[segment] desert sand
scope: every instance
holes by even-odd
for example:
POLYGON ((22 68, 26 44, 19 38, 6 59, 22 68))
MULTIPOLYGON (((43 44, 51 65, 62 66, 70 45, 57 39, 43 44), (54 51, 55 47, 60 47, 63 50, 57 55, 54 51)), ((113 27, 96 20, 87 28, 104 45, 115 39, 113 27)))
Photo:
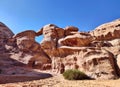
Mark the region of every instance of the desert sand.
MULTIPOLYGON (((75 80, 69 81, 71 80, 65 80, 63 76, 61 75, 63 74, 60 74, 50 73, 54 76, 52 77, 51 77, 43 79, 34 80, 21 82, 9 83, 4 84, 0 84, 0 87, 120 87, 120 79, 114 80, 75 80)), ((10 80, 15 79, 21 79, 18 77, 19 78, 10 77, 6 79, 12 79, 10 80)), ((1 79, 5 79, 7 78, 1 77, 0 78, 1 79)), ((22 79, 24 79, 23 77, 22 79)))

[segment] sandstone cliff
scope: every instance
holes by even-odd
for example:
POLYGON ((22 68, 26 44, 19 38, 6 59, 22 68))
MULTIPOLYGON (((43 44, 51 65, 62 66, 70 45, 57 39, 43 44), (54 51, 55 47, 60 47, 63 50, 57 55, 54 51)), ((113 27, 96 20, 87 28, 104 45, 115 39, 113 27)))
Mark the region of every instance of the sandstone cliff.
POLYGON ((41 44, 42 49, 49 55, 52 61, 52 69, 56 71, 57 72, 62 73, 65 71, 63 70, 72 69, 78 69, 85 72, 87 74, 91 77, 97 79, 111 79, 119 77, 120 73, 119 64, 118 65, 119 55, 117 59, 117 55, 119 54, 119 45, 119 41, 120 35, 119 37, 119 32, 120 26, 119 28, 120 23, 119 20, 117 20, 112 22, 104 24, 98 27, 94 30, 88 33, 89 32, 79 32, 77 27, 69 26, 65 28, 60 28, 58 26, 51 24, 44 26, 38 33, 42 31, 43 32, 39 35, 43 34, 44 38, 41 44), (58 36, 58 33, 62 34, 61 35, 61 37, 58 36), (61 31, 57 31, 58 27, 60 30, 61 31), (111 33, 110 35, 108 34, 111 33), (117 29, 117 33, 116 31, 117 29))
MULTIPOLYGON (((97 79, 114 79, 119 77, 120 75, 120 25, 120 21, 119 19, 112 22, 106 23, 97 27, 95 30, 88 32, 79 32, 79 28, 72 26, 68 26, 64 28, 61 28, 53 24, 49 24, 44 26, 37 32, 30 30, 24 31, 14 35, 10 29, 2 23, 0 23, 0 46, 1 44, 0 52, 5 54, 9 54, 9 58, 16 60, 22 64, 19 64, 18 62, 18 66, 22 66, 21 65, 33 68, 44 69, 52 69, 52 70, 57 72, 58 73, 63 73, 65 70, 70 69, 78 69, 84 72, 89 76, 92 78, 97 79), (44 37, 40 44, 35 41, 35 37, 41 35, 45 36, 44 37)), ((3 64, 6 61, 4 61, 0 63, 2 68, 3 64)), ((4 55, 0 55, 2 56, 1 60, 6 56, 4 55)), ((13 65, 16 62, 12 62, 13 65)))

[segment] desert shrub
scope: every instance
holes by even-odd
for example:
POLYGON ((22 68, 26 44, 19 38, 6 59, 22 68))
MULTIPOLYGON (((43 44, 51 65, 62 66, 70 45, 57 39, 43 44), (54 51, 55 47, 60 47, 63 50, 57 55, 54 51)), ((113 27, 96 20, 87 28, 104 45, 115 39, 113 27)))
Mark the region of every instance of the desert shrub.
POLYGON ((78 80, 89 79, 89 77, 84 73, 76 69, 68 69, 70 70, 66 70, 63 74, 64 78, 70 80, 78 80))

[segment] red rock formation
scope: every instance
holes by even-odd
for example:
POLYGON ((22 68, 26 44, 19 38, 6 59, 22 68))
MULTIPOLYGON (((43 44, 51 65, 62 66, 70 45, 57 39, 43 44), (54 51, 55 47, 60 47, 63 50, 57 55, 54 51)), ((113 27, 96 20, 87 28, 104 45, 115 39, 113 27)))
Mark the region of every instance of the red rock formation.
POLYGON ((77 27, 71 26, 67 26, 65 29, 65 36, 72 35, 75 33, 77 33, 79 29, 77 27))
POLYGON ((92 36, 90 34, 83 32, 79 32, 81 33, 77 33, 73 35, 66 36, 66 37, 61 39, 58 41, 61 47, 62 46, 67 46, 78 47, 87 46, 91 43, 89 42, 92 42, 92 36))
MULTIPOLYGON (((12 58, 23 63, 28 65, 31 67, 45 70, 48 69, 52 68, 54 70, 58 73, 63 73, 65 70, 70 69, 77 69, 84 72, 92 78, 97 79, 112 79, 117 78, 120 74, 120 66, 119 62, 120 58, 119 59, 120 51, 120 40, 119 42, 120 36, 120 20, 117 20, 112 22, 104 24, 98 27, 94 30, 88 33, 86 32, 78 32, 79 29, 76 27, 70 26, 63 29, 53 24, 49 24, 43 27, 37 32, 30 30, 25 31, 17 34, 13 36, 13 34, 4 24, 0 23, 0 36, 1 36, 0 40, 0 44, 2 48, 0 51, 2 50, 3 52, 3 47, 10 55, 11 53, 10 58, 12 58), (40 35, 43 35, 44 37, 41 43, 42 44, 40 44, 35 41, 35 37, 40 35), (3 28, 7 28, 7 30, 5 29, 3 28), (1 45, 1 44, 5 44, 3 45, 1 45)), ((3 64, 4 63, 0 63, 2 66, 3 64)))
POLYGON ((96 29, 90 32, 91 35, 95 37, 96 40, 111 40, 115 39, 120 38, 120 34, 119 36, 120 32, 120 20, 118 20, 120 19, 116 20, 112 22, 106 23, 97 27, 96 29))
POLYGON ((6 25, 1 22, 0 23, 0 52, 4 52, 9 49, 10 50, 11 49, 15 49, 10 45, 14 45, 14 43, 10 43, 10 39, 14 34, 6 25))
POLYGON ((14 34, 6 25, 1 22, 0 23, 0 35, 1 37, 0 38, 11 38, 14 34))
MULTIPOLYGON (((44 37, 42 43, 41 41, 41 45, 43 49, 51 58, 52 62, 52 69, 55 70, 57 71, 55 72, 63 73, 64 70, 69 69, 78 69, 85 72, 87 74, 91 77, 95 79, 112 79, 116 78, 119 74, 117 72, 119 71, 117 67, 116 60, 113 55, 114 54, 111 54, 116 52, 118 55, 118 51, 115 50, 114 52, 107 49, 111 49, 114 45, 113 42, 107 40, 119 38, 116 36, 111 37, 108 39, 109 38, 105 35, 107 31, 102 32, 105 29, 97 29, 89 33, 85 32, 78 32, 78 28, 70 26, 71 27, 66 27, 65 30, 61 29, 54 25, 46 25, 46 26, 42 28, 38 33, 37 31, 38 35, 44 34, 43 35, 44 37), (61 33, 60 30, 58 33, 57 30, 55 29, 59 29, 64 32, 61 33), (58 34, 59 32, 61 35, 60 39, 57 35, 60 35, 58 34), (101 31, 101 34, 99 32, 97 37, 97 32, 100 31, 101 31), (98 35, 106 36, 104 38, 98 35), (104 41, 105 40, 107 41, 104 41)), ((113 30, 114 32, 114 29, 113 30)))
POLYGON ((41 48, 45 50, 44 51, 48 54, 51 54, 51 51, 55 49, 56 49, 58 44, 57 45, 58 39, 59 39, 63 37, 64 37, 64 30, 60 28, 53 24, 49 24, 45 26, 41 29, 41 30, 37 32, 37 35, 41 34, 39 35, 43 34, 44 37, 41 43, 41 48))
POLYGON ((36 32, 31 30, 29 30, 22 32, 17 34, 17 35, 14 36, 14 39, 16 39, 16 43, 18 47, 22 54, 20 55, 23 55, 23 58, 19 57, 21 58, 18 57, 18 61, 20 61, 26 64, 27 64, 32 67, 37 68, 35 67, 39 68, 37 67, 41 68, 42 66, 43 65, 47 63, 50 63, 51 60, 50 59, 47 55, 41 48, 40 44, 36 42, 35 43, 36 32))
POLYGON ((54 58, 52 60, 53 69, 54 69, 58 72, 60 72, 61 67, 60 64, 64 64, 64 68, 65 70, 70 69, 79 69, 79 70, 84 72, 92 78, 97 79, 112 79, 117 77, 115 65, 114 56, 110 53, 109 52, 102 49, 95 48, 83 47, 69 47, 63 46, 65 47, 60 47, 57 52, 56 50, 53 55, 54 55, 54 58))

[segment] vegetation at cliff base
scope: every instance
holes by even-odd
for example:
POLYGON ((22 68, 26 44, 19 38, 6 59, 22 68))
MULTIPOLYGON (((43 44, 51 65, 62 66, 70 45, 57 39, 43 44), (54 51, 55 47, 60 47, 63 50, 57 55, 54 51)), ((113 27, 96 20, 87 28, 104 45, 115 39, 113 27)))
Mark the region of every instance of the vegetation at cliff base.
POLYGON ((89 78, 85 73, 80 71, 76 69, 68 69, 70 70, 66 70, 63 74, 64 78, 68 80, 80 80, 89 79, 89 78))

